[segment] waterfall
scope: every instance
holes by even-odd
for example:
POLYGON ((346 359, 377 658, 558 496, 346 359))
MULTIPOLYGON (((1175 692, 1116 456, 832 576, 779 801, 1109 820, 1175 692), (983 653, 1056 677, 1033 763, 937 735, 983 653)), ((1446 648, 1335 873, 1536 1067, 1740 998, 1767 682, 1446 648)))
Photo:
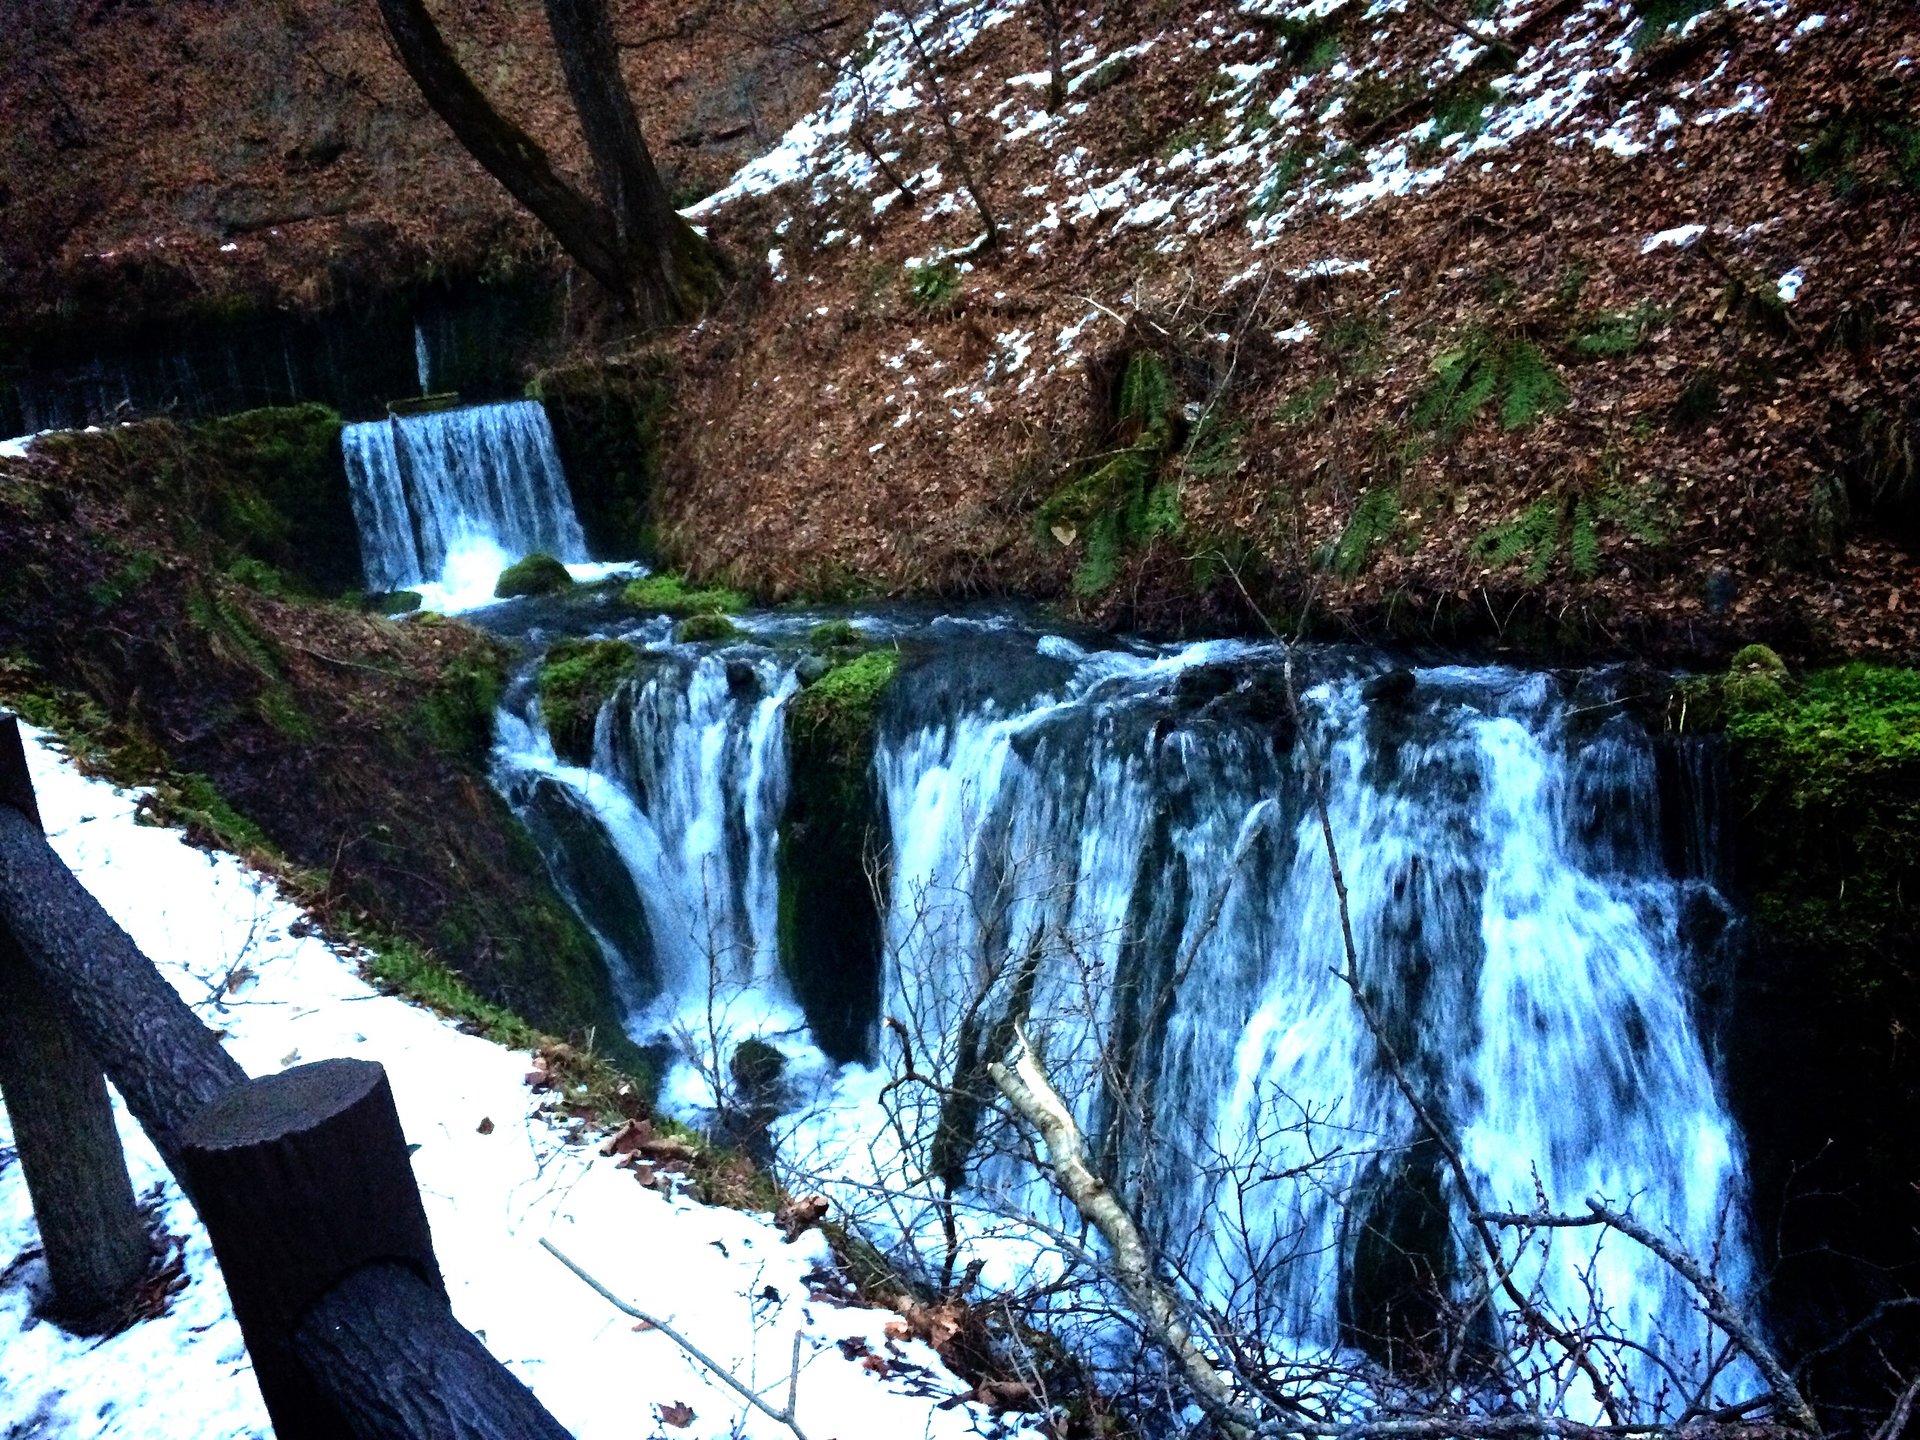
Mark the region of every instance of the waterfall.
POLYGON ((588 554, 544 409, 535 401, 520 401, 404 416, 344 427, 343 445, 369 590, 380 592, 438 586, 459 597, 489 597, 500 570, 525 555, 541 551, 567 562, 585 562, 588 554))
MULTIPOLYGON (((638 966, 649 1003, 633 1005, 627 1028, 640 1042, 692 1037, 701 1045, 757 1034, 804 1039, 804 1027, 778 965, 775 846, 788 783, 780 708, 795 687, 792 674, 769 656, 726 656, 676 648, 644 655, 644 674, 622 685, 600 712, 590 768, 568 766, 556 758, 543 730, 503 716, 497 771, 510 803, 540 833, 538 809, 543 788, 561 786, 576 805, 596 818, 633 878, 649 952, 638 966)), ((546 851, 559 888, 570 897, 607 888, 591 874, 592 853, 574 845, 546 851)), ((699 1075, 679 1074, 689 1104, 713 1103, 699 1075)), ((609 926, 576 902, 592 928, 603 934, 609 926)))
POLYGON ((413 331, 415 360, 420 395, 425 396, 431 393, 431 368, 429 347, 425 333, 420 323, 416 320, 413 331))
MULTIPOLYGON (((874 778, 892 841, 884 901, 885 1015, 901 1025, 923 1070, 953 1075, 995 1020, 1021 1018, 1117 1187, 1131 1200, 1171 1265, 1221 1314, 1293 1355, 1330 1355, 1405 1326, 1409 1275, 1435 1276, 1458 1296, 1482 1270, 1460 1185, 1403 1091, 1439 1121, 1479 1203, 1501 1210, 1572 1209, 1604 1197, 1715 1262, 1730 1291, 1751 1290, 1741 1142, 1720 1095, 1693 986, 1734 924, 1699 855, 1714 843, 1702 805, 1663 803, 1655 741, 1597 684, 1491 667, 1388 672, 1371 656, 1217 642, 1171 650, 1084 650, 1060 638, 1002 634, 931 640, 896 683, 877 743, 874 778), (1341 916, 1311 782, 1317 767, 1345 885, 1360 984, 1380 1022, 1375 1034, 1345 982, 1341 916)), ((674 662, 603 709, 593 771, 609 810, 644 816, 636 862, 653 930, 702 925, 734 963, 727 975, 791 1013, 774 951, 781 702, 797 685, 770 651, 747 647, 674 662)), ((1605 1362, 1641 1397, 1673 1395, 1667 1375, 1698 1376, 1705 1333, 1688 1288, 1650 1253, 1595 1229, 1530 1248, 1513 1274, 1562 1325, 1580 1326, 1598 1303, 1638 1347, 1612 1347, 1605 1362)), ((934 1091, 883 1087, 899 1054, 875 1018, 877 1068, 845 1067, 782 1125, 783 1156, 807 1172, 851 1182, 838 1196, 850 1214, 900 1236, 936 1235, 931 1209, 859 1189, 898 1177, 889 1113, 920 1134, 949 1119, 934 1091)), ((1048 1242, 1004 1218, 1025 1215, 1069 1234, 1077 1225, 1019 1141, 988 1114, 966 1135, 969 1251, 991 1286, 1029 1274, 1048 1242)), ((690 1007, 710 969, 691 953, 662 964, 663 994, 690 1007)), ((1478 1339, 1539 1345, 1501 1330, 1498 1306, 1475 1321, 1478 1339)), ((1588 1419, 1598 1410, 1578 1381, 1563 1406, 1588 1419)))

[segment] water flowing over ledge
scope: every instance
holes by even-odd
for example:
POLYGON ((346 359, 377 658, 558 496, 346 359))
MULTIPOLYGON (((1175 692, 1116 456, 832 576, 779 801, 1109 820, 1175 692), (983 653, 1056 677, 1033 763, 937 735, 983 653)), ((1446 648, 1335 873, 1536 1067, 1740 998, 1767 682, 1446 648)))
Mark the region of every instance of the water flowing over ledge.
MULTIPOLYGON (((498 774, 626 979, 635 1038, 680 1056, 666 1094, 686 1111, 738 1106, 740 1043, 758 1038, 786 1056, 774 1137, 792 1179, 823 1184, 862 1229, 938 1255, 946 1183, 959 1198, 958 1260, 993 1288, 1068 1272, 1051 1238, 1079 1228, 1017 1133, 987 1105, 955 1105, 1010 1022, 1023 1019, 1108 1173, 1184 1284, 1220 1317, 1301 1362, 1449 1322, 1418 1312, 1422 1288, 1468 1304, 1485 1261, 1465 1243, 1467 1200, 1392 1080, 1385 1043, 1464 1159, 1480 1202, 1521 1211, 1605 1197, 1706 1256, 1735 1293, 1750 1292, 1742 1144, 1719 1089, 1700 980, 1723 962, 1737 918, 1713 882, 1714 838, 1697 773, 1663 787, 1657 745, 1600 677, 1565 679, 1501 668, 1390 669, 1377 655, 1297 650, 1298 713, 1287 701, 1282 649, 1234 642, 1094 648, 1000 623, 949 620, 910 628, 874 746, 882 991, 866 1015, 865 1062, 834 1066, 807 1037, 794 954, 781 943, 804 896, 781 892, 780 846, 810 842, 781 827, 788 765, 782 730, 800 664, 770 616, 752 643, 715 651, 672 644, 658 621, 634 630, 642 667, 601 709, 590 770, 556 761, 528 696, 504 719, 498 774), (1365 986, 1386 1032, 1371 1035, 1341 980, 1340 916, 1306 776, 1322 764, 1365 986), (619 871, 647 923, 614 938, 619 903, 606 873, 619 871), (904 1047, 948 1088, 900 1086, 904 1047)), ((1707 1338, 1687 1286, 1644 1250, 1570 1233, 1520 1256, 1515 1276, 1569 1325, 1605 1316, 1608 1373, 1659 1408, 1707 1369, 1707 1338)), ((1485 1308, 1461 1325, 1512 1354, 1539 1346, 1485 1308)), ((1569 1415, 1598 1413, 1590 1390, 1565 1395, 1569 1415)))
POLYGON ((501 569, 530 553, 543 552, 570 564, 590 560, 545 411, 536 401, 520 401, 447 410, 346 426, 342 441, 369 591, 420 590, 434 609, 463 609, 490 599, 501 569))

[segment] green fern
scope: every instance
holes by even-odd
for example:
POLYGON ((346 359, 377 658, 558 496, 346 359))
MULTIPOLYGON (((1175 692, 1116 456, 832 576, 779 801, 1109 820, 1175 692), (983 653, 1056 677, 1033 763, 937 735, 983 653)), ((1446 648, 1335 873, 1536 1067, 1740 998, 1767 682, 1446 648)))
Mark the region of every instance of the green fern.
POLYGON ((911 298, 921 308, 931 313, 951 309, 958 295, 960 280, 958 269, 949 262, 919 266, 909 272, 908 287, 911 298))
POLYGON ((1215 407, 1206 411, 1186 448, 1181 467, 1185 474, 1201 478, 1215 478, 1233 473, 1239 465, 1241 444, 1249 426, 1245 420, 1229 421, 1221 419, 1219 408, 1215 407))
POLYGON ((1173 407, 1173 386, 1171 374, 1163 360, 1151 351, 1138 351, 1129 360, 1123 375, 1118 401, 1118 414, 1124 428, 1132 428, 1136 445, 1163 437, 1170 431, 1173 407))
POLYGON ((1544 354, 1533 344, 1523 341, 1511 344, 1502 353, 1504 381, 1506 396, 1502 411, 1502 422, 1509 430, 1528 426, 1566 403, 1566 389, 1544 354))
POLYGON ((1435 109, 1433 136, 1435 140, 1456 134, 1471 138, 1479 135, 1484 128, 1488 112, 1498 102, 1499 92, 1490 84, 1484 84, 1444 95, 1435 109))
POLYGON ((1575 326, 1570 338, 1573 348, 1582 355, 1598 358, 1625 355, 1638 348, 1648 332, 1662 320, 1664 313, 1650 302, 1643 302, 1629 312, 1603 312, 1588 317, 1575 326))
POLYGON ((222 659, 249 668, 268 680, 280 678, 284 671, 284 657, 275 642, 263 632, 243 609, 216 590, 204 589, 193 594, 188 601, 189 619, 206 634, 211 648, 222 659))
MULTIPOLYGON (((1176 399, 1172 374, 1159 356, 1143 350, 1128 358, 1116 399, 1116 427, 1126 447, 1077 474, 1044 502, 1035 516, 1042 531, 1065 544, 1085 544, 1072 586, 1081 597, 1095 596, 1113 585, 1125 554, 1156 539, 1180 534, 1183 522, 1177 477, 1166 475, 1175 440, 1176 399)), ((1193 473, 1223 473, 1238 461, 1237 446, 1245 426, 1218 423, 1203 427, 1194 448, 1204 466, 1221 466, 1219 472, 1201 468, 1193 473)))
POLYGON ((1575 503, 1569 542, 1569 562, 1576 577, 1585 580, 1591 579, 1598 573, 1599 555, 1599 544, 1595 526, 1595 507, 1589 500, 1583 498, 1575 503))
POLYGON ((1563 524, 1563 505, 1558 497, 1543 497, 1535 502, 1517 518, 1489 527, 1470 546, 1475 557, 1495 568, 1505 567, 1524 557, 1529 560, 1524 575, 1528 583, 1539 584, 1548 575, 1560 547, 1563 524))
POLYGON ((1648 545, 1662 545, 1668 538, 1668 527, 1655 505, 1650 486, 1629 486, 1618 481, 1608 481, 1593 495, 1591 503, 1594 516, 1611 521, 1634 538, 1648 545))
POLYGON ((1331 551, 1330 565, 1335 573, 1345 578, 1354 578, 1366 569, 1377 547, 1392 535, 1399 523, 1400 507, 1397 487, 1389 485, 1374 485, 1361 496, 1348 523, 1331 551))
POLYGON ((1508 429, 1523 428, 1566 403, 1566 388, 1552 365, 1538 347, 1525 340, 1495 341, 1484 332, 1474 331, 1455 347, 1442 352, 1430 365, 1430 379, 1414 406, 1414 423, 1452 435, 1463 429, 1498 397, 1502 422, 1508 429))
POLYGON ((1276 409, 1274 417, 1279 424, 1299 427, 1319 418, 1336 392, 1337 382, 1333 376, 1322 376, 1305 388, 1290 395, 1282 401, 1276 409))
POLYGON ((1073 583, 1074 592, 1083 598, 1096 596, 1108 589, 1117 577, 1121 553, 1120 520, 1113 513, 1104 513, 1094 518, 1087 531, 1085 555, 1075 572, 1073 583))

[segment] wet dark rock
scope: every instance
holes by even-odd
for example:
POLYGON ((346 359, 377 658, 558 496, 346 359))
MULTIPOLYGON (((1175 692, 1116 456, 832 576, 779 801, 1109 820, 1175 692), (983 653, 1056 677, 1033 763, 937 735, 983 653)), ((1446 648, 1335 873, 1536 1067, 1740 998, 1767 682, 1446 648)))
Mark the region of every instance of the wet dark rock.
POLYGON ((726 674, 730 696, 736 699, 753 700, 758 698, 762 692, 759 675, 752 662, 742 659, 727 661, 726 674))
POLYGON ((1411 669, 1398 668, 1377 676, 1366 682, 1362 690, 1363 698, 1370 704, 1394 705, 1406 701, 1415 691, 1417 683, 1415 673, 1411 669))

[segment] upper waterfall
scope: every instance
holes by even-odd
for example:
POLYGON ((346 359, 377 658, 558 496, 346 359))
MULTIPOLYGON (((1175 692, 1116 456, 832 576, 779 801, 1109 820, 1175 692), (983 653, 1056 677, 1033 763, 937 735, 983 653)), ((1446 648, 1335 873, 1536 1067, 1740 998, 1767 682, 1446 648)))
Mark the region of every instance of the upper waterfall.
POLYGON ((343 446, 369 591, 439 587, 455 597, 488 596, 501 569, 536 550, 566 562, 585 562, 589 557, 544 408, 532 400, 461 408, 350 425, 343 431, 343 446))

